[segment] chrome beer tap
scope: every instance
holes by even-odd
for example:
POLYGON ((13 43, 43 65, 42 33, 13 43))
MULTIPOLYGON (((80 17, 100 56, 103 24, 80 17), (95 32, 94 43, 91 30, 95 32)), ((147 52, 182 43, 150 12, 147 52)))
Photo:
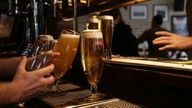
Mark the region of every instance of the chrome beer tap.
POLYGON ((16 19, 20 19, 24 24, 23 26, 25 34, 24 32, 23 35, 24 35, 23 38, 22 43, 23 44, 19 45, 23 47, 19 47, 18 52, 17 51, 18 55, 26 55, 27 53, 28 47, 29 49, 29 45, 31 38, 30 33, 28 33, 32 30, 29 29, 29 24, 30 26, 29 21, 30 23, 29 19, 30 21, 29 12, 28 3, 26 1, 18 0, 10 0, 8 1, 9 3, 8 13, 6 13, 10 16, 12 16, 16 19), (25 5, 27 6, 24 6, 25 5), (26 8, 23 8, 24 7, 26 8))
POLYGON ((33 44, 33 43, 39 35, 39 34, 44 32, 44 11, 43 4, 42 0, 27 0, 29 1, 23 0, 9 0, 9 6, 8 15, 21 18, 24 23, 24 29, 26 29, 22 31, 26 32, 24 34, 24 38, 20 46, 18 51, 18 55, 28 55, 28 54, 30 50, 31 44, 33 44))
MULTIPOLYGON (((39 27, 38 20, 38 2, 35 0, 30 0, 32 11, 32 27, 33 25, 32 29, 34 30, 34 34, 35 40, 38 36, 39 32, 38 27, 39 27)), ((42 0, 38 0, 40 1, 42 0)))

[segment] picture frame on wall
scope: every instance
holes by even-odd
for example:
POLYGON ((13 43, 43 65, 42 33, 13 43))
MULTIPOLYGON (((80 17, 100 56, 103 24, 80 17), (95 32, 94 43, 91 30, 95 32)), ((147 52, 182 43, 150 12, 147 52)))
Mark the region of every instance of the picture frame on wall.
POLYGON ((184 36, 188 36, 188 30, 187 23, 187 19, 186 15, 175 15, 171 17, 171 31, 176 34, 179 34, 184 36))
POLYGON ((155 4, 154 7, 153 11, 154 9, 154 16, 159 15, 161 15, 163 17, 163 21, 168 21, 168 5, 160 4, 155 4))
POLYGON ((131 16, 130 16, 132 20, 143 20, 147 19, 147 13, 148 15, 147 10, 147 5, 143 4, 141 5, 135 5, 131 6, 130 13, 131 16))

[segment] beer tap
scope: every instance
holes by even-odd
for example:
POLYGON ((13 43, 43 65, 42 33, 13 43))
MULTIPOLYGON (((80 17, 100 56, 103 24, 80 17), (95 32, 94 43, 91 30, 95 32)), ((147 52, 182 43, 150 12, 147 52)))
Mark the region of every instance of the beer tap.
POLYGON ((18 50, 18 55, 28 55, 30 48, 31 44, 33 44, 33 43, 40 33, 44 33, 45 32, 44 28, 44 11, 43 4, 42 0, 31 0, 27 1, 21 0, 9 0, 9 6, 8 15, 16 17, 21 19, 24 23, 24 38, 18 50))
POLYGON ((33 10, 33 23, 35 24, 32 24, 36 26, 34 26, 35 30, 36 35, 35 33, 36 38, 39 34, 47 34, 47 20, 48 14, 53 13, 52 16, 55 16, 54 7, 54 1, 52 0, 31 0, 31 2, 33 10), (53 9, 50 13, 50 8, 54 8, 53 9))
POLYGON ((27 2, 24 2, 20 0, 10 0, 8 1, 9 3, 8 13, 6 13, 10 16, 12 16, 16 19, 20 19, 23 25, 24 22, 25 25, 23 26, 24 30, 25 33, 23 33, 24 37, 23 42, 22 40, 22 45, 19 45, 23 47, 19 47, 18 51, 18 55, 26 55, 27 50, 31 39, 30 33, 28 33, 32 30, 29 29, 29 18, 30 20, 29 13, 27 6, 28 7, 27 5, 24 10, 22 7, 22 4, 21 3, 25 4, 27 2))
POLYGON ((34 31, 34 35, 36 39, 39 35, 40 34, 45 34, 46 32, 46 23, 45 25, 46 21, 45 14, 47 10, 46 10, 48 6, 48 5, 52 5, 46 0, 30 0, 31 5, 32 9, 32 17, 31 15, 32 19, 32 23, 34 31))
MULTIPOLYGON (((39 27, 38 20, 38 2, 35 0, 30 0, 32 11, 32 27, 33 25, 32 29, 34 30, 34 34, 35 40, 37 38, 39 33, 38 28, 39 27)), ((38 0, 40 1, 42 0, 38 0)))

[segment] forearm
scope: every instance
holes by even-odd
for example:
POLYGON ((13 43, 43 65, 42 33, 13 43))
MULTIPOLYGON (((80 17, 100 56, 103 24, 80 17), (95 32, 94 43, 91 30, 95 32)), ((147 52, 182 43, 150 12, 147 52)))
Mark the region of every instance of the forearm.
POLYGON ((5 79, 9 78, 14 75, 15 72, 20 60, 20 57, 14 57, 10 58, 6 58, 0 59, 0 79, 5 79))
POLYGON ((15 92, 13 92, 15 88, 12 87, 12 83, 10 82, 0 82, 0 107, 15 103, 16 102, 16 98, 14 97, 18 97, 15 95, 18 95, 13 93, 15 92))
POLYGON ((6 95, 8 90, 7 85, 4 83, 0 83, 0 106, 5 105, 5 101, 4 103, 6 95))

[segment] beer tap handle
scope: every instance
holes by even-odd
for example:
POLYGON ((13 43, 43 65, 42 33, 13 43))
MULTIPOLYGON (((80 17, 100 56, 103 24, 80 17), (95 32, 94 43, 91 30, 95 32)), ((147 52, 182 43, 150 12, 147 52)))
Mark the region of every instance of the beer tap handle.
POLYGON ((34 33, 34 37, 37 38, 39 33, 38 30, 39 30, 38 27, 39 26, 38 23, 38 2, 37 4, 36 0, 31 0, 31 4, 33 11, 32 20, 33 18, 32 24, 33 22, 32 26, 33 24, 34 33))

